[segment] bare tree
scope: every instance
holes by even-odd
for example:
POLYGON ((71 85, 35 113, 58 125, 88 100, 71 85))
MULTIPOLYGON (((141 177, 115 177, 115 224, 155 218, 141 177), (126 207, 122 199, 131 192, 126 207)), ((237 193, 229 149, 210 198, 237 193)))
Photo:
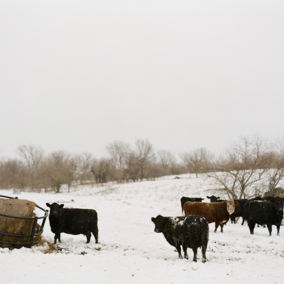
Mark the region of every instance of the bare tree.
POLYGON ((137 159, 139 171, 139 174, 140 180, 143 180, 145 176, 145 170, 146 168, 154 158, 155 156, 154 150, 152 144, 147 140, 138 139, 135 144, 136 146, 136 151, 135 151, 137 159))
POLYGON ((148 164, 146 168, 146 172, 145 176, 150 180, 156 180, 156 178, 169 174, 169 168, 167 167, 165 167, 159 163, 158 164, 157 158, 155 155, 150 162, 148 164))
POLYGON ((123 142, 117 141, 110 143, 106 148, 111 158, 111 161, 115 170, 117 174, 115 175, 114 173, 114 177, 118 180, 121 181, 123 180, 123 176, 124 170, 126 167, 126 162, 127 156, 131 151, 131 146, 128 144, 123 142))
POLYGON ((92 179, 91 170, 92 164, 94 159, 92 154, 90 153, 84 153, 80 155, 79 154, 78 163, 78 177, 80 181, 81 184, 85 184, 86 182, 87 181, 92 179))
POLYGON ((106 183, 110 174, 111 162, 109 159, 105 158, 101 158, 100 160, 94 159, 93 160, 91 168, 91 172, 94 176, 96 181, 96 183, 106 183))
POLYGON ((45 157, 45 158, 41 163, 38 171, 37 172, 39 187, 40 188, 44 190, 45 192, 50 188, 51 188, 50 182, 50 178, 51 172, 50 174, 51 169, 51 165, 49 157, 45 157))
POLYGON ((78 160, 76 156, 69 156, 68 160, 67 161, 66 177, 66 181, 68 186, 68 192, 70 192, 70 189, 73 182, 75 182, 76 178, 76 175, 78 167, 78 160))
POLYGON ((215 185, 219 188, 219 192, 227 195, 229 199, 251 198, 257 191, 260 191, 262 181, 264 181, 263 177, 268 171, 271 164, 270 146, 268 141, 256 135, 255 137, 251 138, 245 137, 241 137, 239 141, 235 142, 229 150, 215 162, 215 172, 209 173, 208 177, 213 179, 215 185), (253 191, 253 186, 255 186, 253 191))
POLYGON ((26 165, 29 177, 29 186, 30 186, 32 190, 36 188, 37 190, 39 187, 38 176, 38 172, 41 162, 43 161, 44 153, 43 149, 39 146, 29 145, 22 145, 18 147, 18 154, 23 158, 24 162, 26 165))
POLYGON ((196 174, 196 177, 198 177, 198 174, 207 172, 210 168, 211 166, 211 162, 213 158, 213 156, 209 151, 204 148, 200 148, 188 153, 184 153, 180 154, 180 157, 188 171, 196 174))
POLYGON ((160 168, 162 176, 163 175, 175 174, 173 172, 173 170, 174 166, 175 168, 176 160, 174 154, 169 151, 164 150, 160 150, 158 151, 157 152, 157 163, 160 168))
POLYGON ((133 151, 132 151, 128 153, 126 157, 125 164, 126 165, 123 171, 123 179, 127 181, 131 181, 130 180, 134 182, 138 180, 139 178, 139 174, 140 170, 139 165, 139 158, 135 152, 133 151))
POLYGON ((51 187, 54 188, 56 193, 59 193, 62 185, 67 183, 68 166, 68 162, 69 156, 66 152, 62 151, 55 151, 50 154, 50 160, 51 166, 50 177, 51 187))
POLYGON ((41 182, 41 188, 46 188, 44 189, 52 188, 56 193, 60 193, 60 190, 63 184, 68 184, 68 170, 69 154, 64 151, 54 151, 47 156, 41 164, 40 172, 41 182))
POLYGON ((15 159, 9 159, 5 161, 1 161, 0 166, 0 187, 3 188, 14 188, 12 189, 20 188, 24 188, 26 184, 26 171, 25 166, 24 166, 22 161, 15 159))
POLYGON ((284 177, 284 142, 280 140, 274 144, 274 151, 270 153, 272 160, 271 168, 268 172, 267 177, 268 175, 268 194, 274 195, 273 194, 273 193, 275 189, 282 180, 284 177))

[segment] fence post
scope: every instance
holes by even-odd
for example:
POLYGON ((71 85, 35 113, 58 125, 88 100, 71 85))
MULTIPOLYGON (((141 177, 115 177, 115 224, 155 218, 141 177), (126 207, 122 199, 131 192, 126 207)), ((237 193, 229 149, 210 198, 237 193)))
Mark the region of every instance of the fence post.
POLYGON ((30 244, 29 248, 31 248, 33 244, 33 241, 36 227, 38 219, 36 216, 34 219, 34 222, 31 236, 30 240, 30 244))

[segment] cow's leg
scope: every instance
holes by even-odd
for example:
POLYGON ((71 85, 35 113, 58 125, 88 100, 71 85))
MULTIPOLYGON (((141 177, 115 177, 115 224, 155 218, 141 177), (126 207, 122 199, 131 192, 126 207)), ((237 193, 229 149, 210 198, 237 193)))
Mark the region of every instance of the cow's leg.
POLYGON ((55 233, 54 240, 54 244, 56 244, 57 238, 61 244, 60 233, 59 231, 59 233, 55 233))
POLYGON ((195 247, 192 247, 193 253, 194 254, 193 259, 194 262, 197 262, 197 247, 193 246, 195 247))
POLYGON ((215 222, 215 231, 213 232, 216 232, 219 225, 219 223, 217 222, 215 222))
POLYGON ((181 254, 181 249, 180 245, 177 245, 176 248, 178 252, 180 260, 181 259, 183 258, 181 254))
POLYGON ((91 238, 91 234, 90 230, 87 230, 86 235, 87 239, 87 243, 89 243, 91 238))
POLYGON ((221 231, 223 234, 223 226, 226 225, 227 221, 222 221, 223 222, 220 222, 221 231))
POLYGON ((184 258, 188 259, 189 258, 187 252, 187 246, 185 245, 183 245, 184 257, 184 258))
POLYGON ((272 229, 272 225, 271 224, 267 224, 268 232, 269 230, 269 235, 271 236, 272 229))
POLYGON ((205 263, 207 259, 206 258, 206 252, 207 246, 206 245, 202 245, 202 263, 205 263))
POLYGON ((279 235, 280 229, 280 225, 277 225, 277 235, 279 235))
POLYGON ((242 217, 243 218, 241 226, 242 225, 244 225, 245 219, 246 218, 242 217))
POLYGON ((248 221, 248 224, 250 231, 251 234, 254 234, 255 223, 250 221, 249 223, 248 221))
POLYGON ((98 242, 98 229, 94 229, 93 231, 92 229, 92 232, 95 238, 97 244, 98 242))

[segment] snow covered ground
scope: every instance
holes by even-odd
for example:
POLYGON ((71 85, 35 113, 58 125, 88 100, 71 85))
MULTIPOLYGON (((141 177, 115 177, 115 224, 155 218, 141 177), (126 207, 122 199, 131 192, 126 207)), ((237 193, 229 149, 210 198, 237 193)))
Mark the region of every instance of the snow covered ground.
MULTIPOLYGON (((151 221, 151 217, 155 217, 159 214, 166 216, 181 216, 180 200, 181 196, 205 197, 214 193, 207 190, 209 186, 205 180, 188 175, 187 178, 175 179, 171 177, 157 181, 153 181, 116 185, 108 185, 101 187, 85 187, 61 194, 27 193, 23 192, 17 197, 34 201, 40 206, 47 209, 46 202, 53 202, 64 203, 65 207, 88 208, 97 210, 99 218, 99 244, 95 244, 93 235, 90 243, 86 245, 86 237, 82 235, 75 236, 65 234, 61 234, 62 241, 52 253, 43 253, 48 250, 48 246, 16 249, 11 250, 0 248, 0 283, 124 283, 229 283, 284 283, 284 227, 280 228, 280 236, 276 235, 275 225, 270 238, 267 228, 256 227, 254 235, 250 235, 248 225, 232 224, 228 223, 224 228, 224 234, 219 231, 214 234, 214 223, 210 224, 209 242, 207 252, 208 263, 201 263, 201 252, 199 248, 198 253, 199 258, 197 263, 192 261, 193 255, 192 250, 188 248, 189 260, 178 258, 178 254, 173 247, 168 244, 163 235, 154 232, 154 225, 151 221)), ((43 235, 47 241, 53 242, 54 235, 50 230, 49 222, 47 221, 43 235)), ((2 190, 0 194, 13 196, 12 191, 2 190)))

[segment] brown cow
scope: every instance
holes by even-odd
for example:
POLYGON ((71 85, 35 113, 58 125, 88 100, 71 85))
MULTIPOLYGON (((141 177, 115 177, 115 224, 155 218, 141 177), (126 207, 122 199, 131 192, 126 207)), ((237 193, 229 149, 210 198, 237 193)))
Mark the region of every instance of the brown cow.
POLYGON ((215 222, 215 232, 216 232, 219 225, 221 226, 221 232, 223 232, 223 228, 224 224, 226 224, 229 219, 230 215, 233 213, 238 202, 236 201, 230 200, 232 201, 224 201, 220 203, 214 203, 192 202, 187 202, 185 203, 183 208, 186 216, 189 215, 199 215, 204 217, 208 222, 209 223, 215 222))

